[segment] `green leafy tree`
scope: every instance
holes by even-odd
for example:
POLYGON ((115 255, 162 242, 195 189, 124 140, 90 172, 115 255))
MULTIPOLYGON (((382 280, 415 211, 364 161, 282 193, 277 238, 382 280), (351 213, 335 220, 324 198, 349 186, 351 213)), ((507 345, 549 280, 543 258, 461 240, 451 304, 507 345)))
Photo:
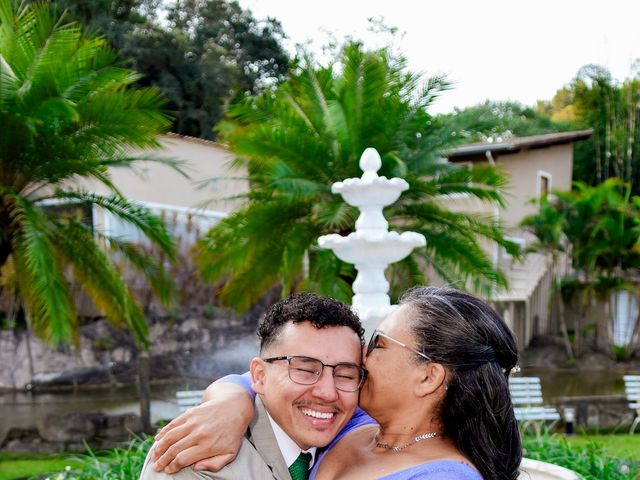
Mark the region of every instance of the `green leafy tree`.
POLYGON ((493 168, 461 169, 441 160, 441 152, 451 146, 449 131, 427 112, 428 107, 449 84, 443 77, 422 78, 407 71, 404 59, 390 56, 387 50, 365 51, 360 43, 347 43, 338 61, 328 66, 317 65, 309 58, 304 58, 289 80, 276 89, 234 104, 229 111, 228 120, 218 126, 224 140, 237 156, 235 162, 248 170, 251 190, 246 196, 247 205, 224 220, 207 234, 200 244, 198 260, 205 279, 223 282, 221 293, 223 300, 241 310, 247 308, 268 289, 276 284, 284 285, 284 292, 304 288, 345 300, 349 300, 355 273, 353 266, 341 262, 329 251, 317 249, 316 242, 320 235, 334 233, 348 234, 353 230, 358 211, 330 192, 332 182, 362 175, 357 162, 366 147, 375 147, 383 158, 380 175, 405 177, 411 186, 396 203, 385 210, 392 229, 418 231, 427 237, 427 246, 391 268, 391 284, 396 293, 413 284, 425 281, 424 271, 430 266, 445 280, 462 286, 473 277, 477 288, 489 289, 494 284, 505 285, 505 277, 495 270, 479 239, 492 239, 515 253, 516 246, 504 239, 500 225, 491 218, 474 216, 446 209, 447 195, 465 194, 493 204, 502 202, 500 191, 506 180, 493 168))
POLYGON ((116 65, 116 55, 101 39, 86 39, 77 23, 65 24, 47 4, 15 5, 9 0, 0 0, 0 121, 4 130, 0 140, 0 267, 4 277, 10 269, 15 272, 18 295, 35 331, 53 344, 63 343, 74 337, 77 318, 68 278, 73 278, 113 323, 128 326, 140 343, 146 343, 146 328, 141 309, 100 244, 106 242, 151 276, 164 299, 169 296, 159 263, 131 245, 96 232, 76 215, 51 215, 46 205, 52 201, 100 207, 143 231, 150 240, 169 256, 173 256, 173 243, 161 221, 147 211, 122 197, 110 181, 108 168, 129 166, 136 160, 127 156, 127 149, 157 146, 156 136, 169 126, 170 118, 163 109, 164 102, 159 92, 152 89, 129 89, 139 76, 116 65), (72 187, 78 178, 91 178, 109 187, 114 194, 100 195, 85 192, 72 187))
POLYGON ((68 10, 73 19, 79 20, 90 29, 104 34, 107 39, 131 64, 134 69, 143 74, 137 85, 158 87, 169 100, 169 107, 176 112, 175 123, 172 128, 176 133, 210 139, 216 138, 212 128, 220 119, 229 103, 238 95, 247 92, 256 93, 284 79, 288 70, 288 56, 282 45, 284 34, 278 21, 274 19, 256 20, 249 10, 242 9, 237 2, 224 0, 186 0, 170 2, 154 0, 58 0, 59 5, 68 10), (158 20, 162 13, 166 21, 158 20))
POLYGON ((568 85, 558 91, 551 102, 546 105, 548 112, 555 118, 567 117, 572 120, 576 128, 593 128, 594 133, 591 138, 575 145, 574 162, 574 179, 592 186, 612 177, 617 177, 631 184, 633 193, 640 193, 640 118, 640 78, 636 75, 621 82, 615 80, 606 68, 595 65, 586 65, 580 69, 575 79, 568 85))
POLYGON ((571 126, 568 122, 555 122, 547 115, 534 108, 523 105, 517 102, 507 101, 499 102, 487 100, 483 103, 462 109, 456 108, 454 112, 440 117, 441 121, 446 123, 460 142, 468 142, 505 141, 514 136, 528 136, 569 130, 571 126))
POLYGON ((114 49, 121 50, 126 46, 127 36, 135 27, 151 24, 157 21, 156 13, 162 11, 163 5, 162 0, 54 0, 60 12, 64 11, 70 20, 77 21, 84 26, 86 32, 93 34, 98 33, 104 36, 114 49))

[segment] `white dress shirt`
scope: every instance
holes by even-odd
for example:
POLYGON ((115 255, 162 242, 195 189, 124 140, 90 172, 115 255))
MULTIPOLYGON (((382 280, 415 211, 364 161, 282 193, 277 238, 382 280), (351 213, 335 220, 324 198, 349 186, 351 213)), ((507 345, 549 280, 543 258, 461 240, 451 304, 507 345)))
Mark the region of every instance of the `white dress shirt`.
POLYGON ((317 448, 313 447, 307 450, 302 450, 284 431, 272 418, 267 412, 268 418, 270 422, 279 448, 282 454, 288 468, 293 464, 301 453, 310 453, 312 457, 309 467, 310 469, 312 467, 315 461, 315 457, 317 448))

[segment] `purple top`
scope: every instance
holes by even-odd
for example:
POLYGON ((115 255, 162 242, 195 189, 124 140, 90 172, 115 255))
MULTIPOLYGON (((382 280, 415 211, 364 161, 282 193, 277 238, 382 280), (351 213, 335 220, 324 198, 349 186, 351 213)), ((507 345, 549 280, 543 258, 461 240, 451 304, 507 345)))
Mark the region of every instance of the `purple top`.
POLYGON ((378 478, 388 480, 408 480, 428 478, 430 480, 483 480, 483 478, 478 472, 468 465, 461 462, 449 460, 435 461, 426 463, 393 473, 389 475, 378 478))
MULTIPOLYGON (((430 480, 484 480, 478 472, 468 465, 457 461, 444 460, 442 461, 432 461, 403 470, 378 478, 388 480, 404 480, 423 479, 427 475, 430 480)), ((376 424, 375 420, 358 407, 352 417, 328 446, 322 450, 316 460, 310 473, 309 480, 314 480, 321 461, 329 450, 350 431, 365 425, 376 424)), ((251 387, 251 382, 249 372, 242 375, 228 375, 217 381, 234 383, 240 385, 255 397, 255 393, 251 387)))

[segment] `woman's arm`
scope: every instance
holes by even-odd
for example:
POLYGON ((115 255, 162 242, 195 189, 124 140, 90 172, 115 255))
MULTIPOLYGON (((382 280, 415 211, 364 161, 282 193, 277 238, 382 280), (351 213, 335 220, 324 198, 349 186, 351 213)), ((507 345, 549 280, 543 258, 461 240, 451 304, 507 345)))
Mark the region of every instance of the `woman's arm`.
POLYGON ((255 409, 253 402, 255 394, 251 388, 250 374, 240 375, 231 375, 223 378, 210 385, 205 391, 202 404, 189 410, 167 424, 155 437, 156 443, 152 459, 156 461, 153 469, 171 474, 193 464, 195 470, 217 471, 235 459, 246 431, 253 418, 255 409))

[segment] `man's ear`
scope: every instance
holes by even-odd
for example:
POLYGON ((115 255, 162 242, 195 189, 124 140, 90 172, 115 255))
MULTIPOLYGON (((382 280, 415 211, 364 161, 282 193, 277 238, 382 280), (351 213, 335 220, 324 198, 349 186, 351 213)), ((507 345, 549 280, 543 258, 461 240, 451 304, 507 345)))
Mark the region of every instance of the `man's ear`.
POLYGON ((438 363, 427 363, 419 370, 420 374, 420 377, 415 389, 417 396, 425 396, 436 392, 441 386, 445 388, 446 372, 444 366, 438 363))
POLYGON ((266 364, 260 357, 256 357, 251 360, 250 367, 250 371, 252 386, 253 390, 258 394, 264 394, 265 385, 266 369, 266 364))

